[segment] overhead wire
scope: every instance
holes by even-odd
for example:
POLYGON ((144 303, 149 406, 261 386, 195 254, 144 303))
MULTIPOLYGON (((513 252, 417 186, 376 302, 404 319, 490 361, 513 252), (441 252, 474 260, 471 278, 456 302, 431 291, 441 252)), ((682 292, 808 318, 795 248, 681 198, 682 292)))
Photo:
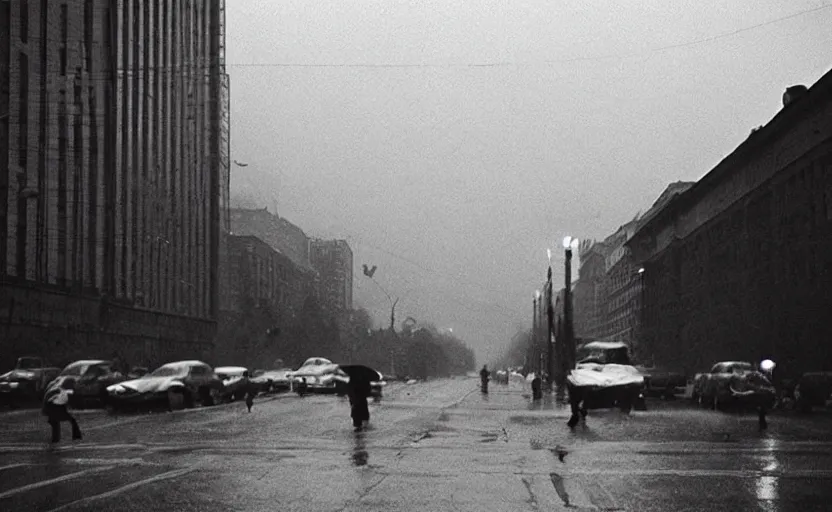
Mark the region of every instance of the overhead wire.
POLYGON ((330 63, 315 64, 311 63, 225 63, 226 67, 254 68, 259 67, 316 68, 376 68, 380 69, 391 68, 483 68, 512 67, 539 64, 572 63, 576 62, 610 60, 641 56, 650 53, 657 53, 679 48, 694 46, 732 37, 739 34, 832 8, 832 4, 826 4, 808 9, 753 25, 740 28, 733 31, 679 43, 670 44, 652 48, 639 52, 581 57, 569 57, 558 59, 549 59, 522 61, 499 61, 475 63, 330 63))
MULTIPOLYGON (((366 68, 370 69, 417 68, 490 68, 522 66, 540 64, 570 63, 577 62, 610 60, 634 57, 713 42, 772 25, 832 8, 832 3, 825 4, 731 31, 682 42, 664 45, 637 52, 579 57, 567 57, 556 59, 547 59, 520 61, 503 61, 456 63, 302 63, 280 62, 217 63, 215 57, 192 59, 190 63, 173 66, 131 66, 122 71, 151 71, 185 72, 203 69, 214 69, 218 67, 253 68, 263 67, 288 68, 366 68)), ((96 39, 86 42, 73 39, 68 46, 74 46, 86 44, 105 45, 105 41, 96 39)), ((28 39, 39 41, 45 39, 49 42, 62 44, 66 43, 61 39, 29 35, 28 39)), ((108 80, 107 73, 101 72, 102 78, 87 78, 93 80, 108 80)), ((35 77, 39 71, 32 70, 35 77)))

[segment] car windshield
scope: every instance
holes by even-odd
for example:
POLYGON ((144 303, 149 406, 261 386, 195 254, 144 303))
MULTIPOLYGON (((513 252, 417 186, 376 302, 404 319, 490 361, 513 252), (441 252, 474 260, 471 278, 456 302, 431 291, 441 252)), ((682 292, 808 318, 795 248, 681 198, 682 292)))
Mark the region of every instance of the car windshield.
POLYGON ((611 348, 602 348, 593 346, 591 347, 581 347, 578 352, 578 362, 593 362, 603 364, 608 364, 612 363, 630 365, 627 347, 611 348))
POLYGON ((152 372, 149 376, 156 377, 164 377, 177 376, 184 375, 187 371, 185 367, 180 366, 176 365, 165 365, 152 372))
POLYGON ((60 376, 80 376, 84 374, 90 366, 87 364, 73 364, 68 366, 61 372, 60 376))
POLYGON ((41 368, 42 364, 40 360, 36 358, 20 358, 18 364, 18 369, 32 369, 41 368))

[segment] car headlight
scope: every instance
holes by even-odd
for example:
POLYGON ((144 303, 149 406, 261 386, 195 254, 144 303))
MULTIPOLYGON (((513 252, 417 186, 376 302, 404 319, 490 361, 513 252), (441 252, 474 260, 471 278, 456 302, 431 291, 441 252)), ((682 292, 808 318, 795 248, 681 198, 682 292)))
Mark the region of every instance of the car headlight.
POLYGON ((17 382, 9 382, 9 387, 13 389, 15 389, 19 387, 19 383, 17 382))

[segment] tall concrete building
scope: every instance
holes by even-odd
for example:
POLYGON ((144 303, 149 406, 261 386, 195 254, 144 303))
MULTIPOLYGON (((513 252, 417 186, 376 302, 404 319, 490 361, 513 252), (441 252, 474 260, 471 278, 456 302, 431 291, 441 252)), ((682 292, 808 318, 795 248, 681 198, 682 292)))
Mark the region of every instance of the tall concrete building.
POLYGON ((795 378, 802 372, 832 369, 832 353, 829 349, 832 325, 825 316, 832 301, 832 89, 832 72, 828 72, 811 87, 789 87, 783 97, 783 108, 764 126, 755 130, 737 148, 684 193, 678 195, 640 227, 628 244, 637 262, 644 267, 644 350, 655 357, 656 363, 681 366, 691 374, 709 368, 715 361, 773 359, 778 365, 774 376, 795 378))
POLYGON ((310 260, 312 264, 320 274, 320 286, 322 305, 332 312, 337 313, 351 310, 353 306, 353 253, 346 240, 328 240, 312 239, 309 245, 310 260))
POLYGON ((218 304, 218 257, 228 195, 228 83, 224 68, 224 4, 222 0, 187 1, 183 0, 0 0, 0 225, 0 276, 3 291, 0 312, 7 324, 5 354, 24 347, 72 357, 89 353, 83 345, 113 346, 153 361, 210 348, 218 304), (42 340, 43 347, 32 346, 27 340, 42 340))

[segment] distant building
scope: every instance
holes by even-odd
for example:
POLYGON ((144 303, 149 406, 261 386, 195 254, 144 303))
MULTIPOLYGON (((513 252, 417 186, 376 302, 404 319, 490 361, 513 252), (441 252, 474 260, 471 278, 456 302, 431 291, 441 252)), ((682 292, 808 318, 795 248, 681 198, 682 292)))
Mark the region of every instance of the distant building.
POLYGON ((20 350, 52 354, 55 358, 88 355, 91 345, 104 357, 112 350, 134 360, 157 363, 173 358, 210 352, 218 309, 218 269, 224 206, 228 186, 227 135, 228 126, 227 79, 224 68, 224 1, 164 4, 147 0, 91 0, 75 2, 7 0, 0 2, 0 162, 0 312, 8 326, 0 353, 11 356, 20 350))
POLYGON ((751 133, 746 140, 687 191, 669 200, 666 206, 644 222, 629 243, 635 262, 644 267, 643 350, 654 356, 657 363, 681 366, 690 373, 705 369, 718 360, 775 360, 780 376, 797 376, 801 371, 832 370, 832 352, 828 347, 832 334, 832 324, 824 316, 832 303, 832 165, 832 72, 828 73, 809 89, 790 88, 784 96, 784 106, 770 122, 751 133))
POLYGON ((324 306, 332 312, 339 313, 352 310, 353 304, 353 253, 346 240, 328 240, 312 239, 309 245, 311 263, 320 275, 320 286, 321 300, 324 306))
POLYGON ((574 286, 572 293, 573 313, 573 328, 575 337, 595 339, 603 336, 605 319, 605 298, 604 293, 605 263, 609 248, 604 243, 586 240, 581 242, 578 252, 579 256, 579 264, 578 279, 574 286))
POLYGON ((625 243, 635 232, 639 221, 635 219, 620 227, 615 234, 608 238, 609 252, 605 260, 605 274, 603 287, 604 293, 604 318, 601 339, 611 341, 620 341, 626 343, 634 354, 637 341, 638 303, 640 290, 638 268, 633 262, 625 243))
POLYGON ((232 235, 245 236, 255 236, 269 244, 273 248, 290 258, 299 268, 314 270, 310 263, 309 244, 309 238, 301 228, 276 214, 270 213, 267 208, 259 209, 252 209, 232 208, 230 212, 230 226, 232 235))
POLYGON ((273 310, 275 314, 283 318, 292 317, 300 311, 305 300, 312 292, 312 280, 286 256, 255 236, 237 236, 233 235, 228 237, 229 257, 229 302, 222 304, 222 310, 243 313, 252 308, 268 308, 273 310))

